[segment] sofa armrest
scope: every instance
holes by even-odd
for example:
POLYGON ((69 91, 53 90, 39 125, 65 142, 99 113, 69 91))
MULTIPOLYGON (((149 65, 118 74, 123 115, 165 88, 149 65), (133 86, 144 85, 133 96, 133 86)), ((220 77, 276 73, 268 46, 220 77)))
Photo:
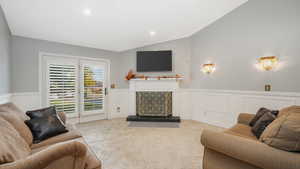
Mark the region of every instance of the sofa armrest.
POLYGON ((201 143, 207 148, 234 158, 250 164, 257 167, 261 168, 270 169, 300 169, 300 153, 294 153, 281 150, 273 148, 265 144, 258 141, 240 137, 224 133, 216 132, 205 130, 202 135, 201 139, 201 143))
POLYGON ((66 161, 64 164, 64 168, 69 169, 84 169, 87 153, 87 149, 85 145, 79 142, 73 141, 72 142, 62 143, 57 144, 49 147, 39 152, 29 156, 27 158, 23 159, 10 163, 4 164, 0 166, 0 169, 43 169, 52 164, 57 162, 57 160, 58 160, 65 157, 71 157, 75 159, 69 164, 66 161), (71 167, 66 167, 69 166, 71 167))
POLYGON ((251 121, 255 116, 254 114, 245 113, 241 113, 240 115, 239 113, 238 119, 238 123, 242 124, 249 125, 251 121))
POLYGON ((65 125, 66 123, 66 117, 67 119, 65 112, 59 112, 57 113, 60 118, 65 125))

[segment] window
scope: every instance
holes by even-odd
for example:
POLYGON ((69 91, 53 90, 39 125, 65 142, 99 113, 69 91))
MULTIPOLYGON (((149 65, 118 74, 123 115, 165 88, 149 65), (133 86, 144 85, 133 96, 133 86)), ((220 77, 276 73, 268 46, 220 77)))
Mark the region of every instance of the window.
POLYGON ((64 112, 70 114, 74 114, 78 112, 76 112, 77 102, 77 82, 76 84, 77 78, 77 69, 76 65, 64 64, 57 64, 52 63, 48 64, 48 77, 49 82, 48 93, 48 97, 49 105, 52 106, 56 106, 57 111, 60 112, 64 112))
POLYGON ((101 67, 85 65, 83 68, 84 70, 84 111, 88 111, 101 110, 103 109, 103 103, 104 93, 105 91, 103 83, 104 83, 104 69, 101 67))
POLYGON ((98 62, 82 60, 81 62, 80 60, 81 73, 80 73, 82 77, 81 80, 81 102, 83 103, 81 106, 82 113, 87 114, 92 114, 96 113, 103 112, 105 107, 105 102, 106 70, 106 64, 102 62, 98 62))

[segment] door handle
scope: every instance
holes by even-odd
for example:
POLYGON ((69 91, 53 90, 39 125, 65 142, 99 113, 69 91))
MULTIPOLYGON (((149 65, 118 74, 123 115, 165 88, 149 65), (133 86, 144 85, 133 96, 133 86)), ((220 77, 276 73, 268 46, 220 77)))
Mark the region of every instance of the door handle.
POLYGON ((105 96, 108 95, 108 91, 106 87, 105 90, 105 96))

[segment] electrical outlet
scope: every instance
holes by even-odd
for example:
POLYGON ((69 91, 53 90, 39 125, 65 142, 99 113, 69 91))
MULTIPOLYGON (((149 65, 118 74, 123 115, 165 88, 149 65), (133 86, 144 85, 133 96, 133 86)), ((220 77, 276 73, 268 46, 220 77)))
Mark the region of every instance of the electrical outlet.
POLYGON ((117 107, 117 112, 120 113, 120 107, 117 107))

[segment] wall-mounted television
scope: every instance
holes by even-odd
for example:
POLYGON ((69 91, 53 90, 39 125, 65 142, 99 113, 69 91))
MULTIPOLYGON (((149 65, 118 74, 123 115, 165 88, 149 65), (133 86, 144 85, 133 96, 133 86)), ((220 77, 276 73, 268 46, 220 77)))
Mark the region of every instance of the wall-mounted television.
POLYGON ((172 51, 170 50, 166 50, 168 51, 138 51, 137 54, 137 72, 159 72, 172 71, 172 51))

